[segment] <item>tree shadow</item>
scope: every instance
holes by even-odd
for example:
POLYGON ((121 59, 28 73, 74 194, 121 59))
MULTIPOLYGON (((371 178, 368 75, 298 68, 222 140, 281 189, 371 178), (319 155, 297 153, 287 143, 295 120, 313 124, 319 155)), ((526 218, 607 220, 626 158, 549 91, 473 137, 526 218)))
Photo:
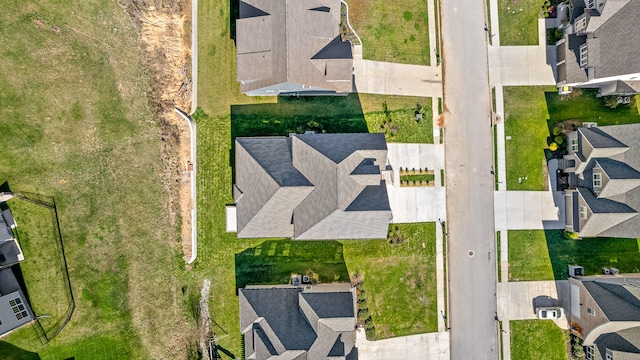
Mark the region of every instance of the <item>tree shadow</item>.
POLYGON ((584 275, 592 275, 601 274, 603 268, 618 268, 621 274, 640 272, 640 251, 637 239, 607 238, 566 239, 562 230, 546 230, 545 235, 555 280, 564 280, 568 278, 568 265, 578 265, 584 267, 584 275))
POLYGON ((25 350, 14 345, 4 341, 0 341, 0 358, 7 360, 40 360, 40 357, 37 353, 25 350))
POLYGON ((322 283, 339 282, 349 282, 349 276, 343 255, 343 245, 337 241, 303 241, 281 240, 268 240, 255 247, 247 249, 235 256, 236 289, 243 288, 247 285, 287 284, 291 282, 291 274, 297 274, 306 275, 310 270, 316 275, 318 281, 322 283))
POLYGON ((302 134, 306 131, 314 131, 318 133, 367 133, 368 129, 358 94, 350 94, 346 96, 306 96, 298 97, 282 96, 277 98, 277 103, 238 105, 231 105, 231 134, 230 165, 233 170, 232 180, 235 179, 235 137, 278 136, 287 136, 292 133, 302 134))

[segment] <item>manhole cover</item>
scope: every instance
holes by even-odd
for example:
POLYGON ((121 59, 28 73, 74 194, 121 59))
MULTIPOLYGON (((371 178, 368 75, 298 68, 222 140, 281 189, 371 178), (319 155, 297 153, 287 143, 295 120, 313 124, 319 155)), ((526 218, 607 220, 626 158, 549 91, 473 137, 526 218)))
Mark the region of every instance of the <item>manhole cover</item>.
POLYGON ((473 257, 475 253, 474 252, 473 250, 469 250, 468 252, 468 256, 471 257, 473 257))

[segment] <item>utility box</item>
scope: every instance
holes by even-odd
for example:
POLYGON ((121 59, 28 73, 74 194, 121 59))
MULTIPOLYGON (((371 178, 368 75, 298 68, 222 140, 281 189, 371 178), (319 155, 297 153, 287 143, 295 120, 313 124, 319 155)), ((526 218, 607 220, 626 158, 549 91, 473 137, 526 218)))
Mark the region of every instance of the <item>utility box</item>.
POLYGON ((584 276, 584 271, 583 267, 575 265, 570 265, 569 268, 569 276, 574 277, 580 276, 584 276))

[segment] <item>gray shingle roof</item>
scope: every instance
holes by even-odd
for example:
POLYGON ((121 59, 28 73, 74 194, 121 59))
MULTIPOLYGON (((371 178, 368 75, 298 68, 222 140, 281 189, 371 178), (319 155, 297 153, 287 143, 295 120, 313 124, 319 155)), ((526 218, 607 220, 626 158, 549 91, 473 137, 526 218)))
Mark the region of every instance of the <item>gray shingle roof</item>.
POLYGON ((282 137, 254 138, 236 138, 236 187, 235 196, 237 211, 239 237, 291 237, 297 239, 352 239, 385 238, 391 213, 385 184, 379 169, 386 166, 387 158, 386 142, 383 134, 306 134, 296 135, 289 139, 282 137))
MULTIPOLYGON (((594 10, 585 9, 588 21, 585 32, 589 35, 589 39, 585 36, 568 35, 565 45, 568 51, 574 52, 573 56, 567 55, 565 68, 567 83, 578 83, 590 80, 636 73, 640 72, 640 47, 640 29, 637 25, 637 20, 640 16, 640 1, 632 0, 607 0, 601 14, 594 10), (591 76, 587 79, 587 72, 579 67, 579 46, 586 41, 588 45, 588 67, 592 68, 591 76)), ((563 74, 559 74, 560 80, 563 74)))
POLYGON ((613 333, 606 333, 599 336, 594 342, 602 359, 606 359, 606 348, 615 353, 614 354, 613 359, 618 360, 635 360, 640 359, 640 327, 633 327, 613 333))
POLYGON ((588 128, 585 127, 577 129, 588 141, 594 148, 624 148, 629 147, 617 139, 603 131, 601 128, 588 128))
POLYGON ((350 92, 352 88, 352 48, 350 42, 340 40, 339 29, 341 6, 339 0, 245 0, 240 2, 239 18, 236 23, 237 80, 241 81, 241 90, 245 93, 282 84, 296 84, 340 92, 350 92))
POLYGON ((604 198, 597 198, 590 189, 583 188, 579 188, 578 191, 582 196, 593 213, 635 213, 636 211, 627 205, 619 202, 604 198))
POLYGON ((620 278, 619 283, 615 283, 599 281, 582 281, 583 284, 605 315, 610 321, 640 321, 640 300, 637 293, 632 292, 634 285, 626 285, 624 279, 620 278))
POLYGON ((605 158, 600 158, 595 160, 600 166, 607 174, 609 178, 614 179, 640 179, 640 172, 623 162, 611 159, 605 158))
POLYGON ((325 292, 317 293, 312 290, 305 292, 303 288, 283 287, 285 288, 247 288, 239 290, 241 331, 245 338, 245 353, 247 358, 254 355, 256 360, 267 359, 274 355, 279 355, 284 359, 326 359, 330 352, 334 356, 344 356, 355 351, 355 329, 354 296, 352 292, 325 292), (341 329, 336 329, 335 323, 348 325, 341 329), (303 303, 311 309, 304 310, 303 303))

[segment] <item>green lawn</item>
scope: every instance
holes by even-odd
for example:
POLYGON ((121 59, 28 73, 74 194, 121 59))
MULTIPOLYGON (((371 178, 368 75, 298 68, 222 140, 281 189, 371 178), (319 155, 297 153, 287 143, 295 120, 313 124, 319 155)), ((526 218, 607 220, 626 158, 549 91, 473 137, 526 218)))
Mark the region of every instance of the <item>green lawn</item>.
POLYGON ((635 107, 621 106, 615 109, 610 109, 604 105, 604 99, 595 97, 597 91, 589 90, 579 90, 568 96, 558 96, 556 87, 544 87, 535 86, 531 87, 504 87, 505 117, 505 136, 510 136, 512 140, 506 140, 507 187, 510 190, 544 190, 543 180, 544 150, 547 146, 551 128, 558 122, 574 119, 597 122, 600 126, 635 123, 640 123, 640 115, 635 107), (519 184, 518 178, 528 178, 519 184))
MULTIPOLYGON (((182 358, 196 324, 189 319, 182 305, 183 269, 175 217, 171 217, 170 192, 176 179, 165 174, 162 132, 151 99, 150 87, 151 75, 143 66, 145 59, 139 51, 140 44, 129 17, 118 4, 110 0, 28 2, 12 0, 2 2, 0 20, 3 50, 0 56, 0 143, 3 149, 0 158, 0 184, 7 180, 11 190, 55 196, 76 308, 71 321, 52 342, 44 346, 36 339, 34 329, 27 326, 0 341, 0 359, 19 354, 17 347, 45 359, 111 359, 182 358)), ((8 205, 16 207, 18 229, 25 251, 24 275, 36 311, 57 317, 66 306, 57 290, 59 274, 53 257, 37 246, 52 231, 50 215, 12 200, 8 205), (50 269, 46 277, 39 271, 46 267, 50 269)))
POLYGON ((567 359, 566 342, 568 338, 568 334, 563 331, 553 322, 549 320, 522 320, 518 321, 510 321, 511 341, 511 359, 516 360, 536 360, 540 359, 551 360, 563 360, 567 359))
POLYGON ((505 136, 511 140, 505 140, 507 188, 509 190, 544 190, 543 168, 546 164, 543 150, 547 147, 547 138, 549 134, 547 123, 549 113, 546 106, 545 91, 552 91, 556 88, 544 87, 504 87, 505 136), (521 184, 519 178, 524 178, 521 184))
MULTIPOLYGON (((625 106, 621 105, 614 109, 609 108, 604 105, 604 98, 596 98, 597 90, 584 90, 576 89, 572 94, 565 96, 558 95, 556 89, 546 90, 545 95, 547 106, 550 116, 550 122, 549 126, 561 121, 573 119, 578 119, 584 121, 597 122, 599 126, 614 125, 636 123, 640 122, 640 117, 637 107, 625 106)), ((640 105, 636 101, 636 106, 640 105)))
POLYGON ((352 94, 345 97, 304 97, 298 98, 288 97, 278 98, 276 103, 231 105, 232 138, 243 136, 287 135, 291 133, 302 133, 308 130, 331 133, 368 132, 384 132, 388 142, 433 143, 433 136, 430 98, 389 96, 365 94, 352 94), (415 122, 415 113, 418 109, 425 113, 421 122, 415 122))
POLYGON ((504 46, 523 45, 538 45, 538 19, 543 1, 541 0, 499 0, 498 6, 500 45, 504 46))
POLYGON ((25 258, 20 267, 24 280, 32 309, 36 315, 47 315, 39 320, 47 337, 52 337, 66 318, 67 311, 72 304, 72 299, 67 290, 67 280, 65 266, 58 244, 56 235, 57 229, 54 209, 15 198, 8 203, 18 225, 15 231, 25 258))
POLYGON ((366 0, 349 0, 349 20, 355 31, 361 39, 363 44, 363 57, 367 59, 390 62, 425 65, 430 65, 427 2, 433 0, 408 0, 404 1, 366 0))
POLYGON ((562 231, 556 230, 545 231, 541 230, 520 230, 508 232, 509 240, 509 277, 510 281, 560 280, 568 278, 568 265, 579 265, 584 267, 585 275, 593 275, 601 273, 601 267, 611 267, 618 268, 621 273, 630 273, 640 271, 640 247, 637 239, 595 238, 580 240, 572 240, 564 239, 562 231))

